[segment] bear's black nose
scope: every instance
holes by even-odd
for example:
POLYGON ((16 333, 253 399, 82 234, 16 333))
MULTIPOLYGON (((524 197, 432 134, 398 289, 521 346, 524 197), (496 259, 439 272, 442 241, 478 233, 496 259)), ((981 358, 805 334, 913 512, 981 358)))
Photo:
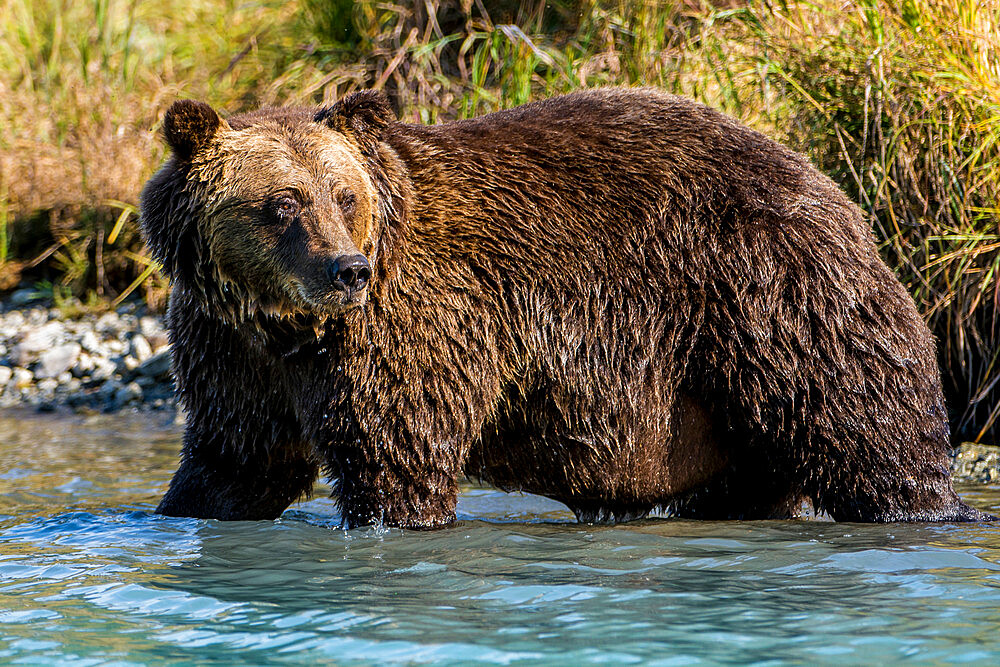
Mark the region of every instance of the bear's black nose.
POLYGON ((344 289, 349 296, 354 292, 364 289, 371 277, 371 271, 369 263, 362 254, 340 256, 334 260, 328 261, 327 266, 328 277, 335 287, 344 289))

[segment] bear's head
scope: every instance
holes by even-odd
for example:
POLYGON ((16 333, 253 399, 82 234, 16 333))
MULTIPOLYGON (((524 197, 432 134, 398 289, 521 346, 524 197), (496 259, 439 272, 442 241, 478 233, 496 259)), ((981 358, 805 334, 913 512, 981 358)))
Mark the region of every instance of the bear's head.
POLYGON ((288 108, 264 109, 225 120, 207 104, 186 100, 175 102, 164 116, 164 135, 173 157, 146 186, 141 197, 142 228, 149 247, 169 277, 191 289, 227 314, 330 315, 365 303, 373 270, 366 255, 371 252, 378 213, 378 196, 371 170, 384 130, 395 120, 386 98, 381 94, 363 90, 319 111, 288 108))

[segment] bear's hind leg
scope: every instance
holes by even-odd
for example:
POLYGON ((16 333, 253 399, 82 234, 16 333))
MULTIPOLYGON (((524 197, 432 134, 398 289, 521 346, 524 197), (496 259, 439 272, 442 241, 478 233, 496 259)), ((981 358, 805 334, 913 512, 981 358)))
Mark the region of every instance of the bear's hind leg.
POLYGON ((855 463, 855 465, 876 465, 879 473, 861 472, 850 475, 840 475, 820 482, 815 503, 835 520, 841 522, 960 522, 997 520, 991 516, 965 504, 953 489, 944 453, 935 461, 922 461, 920 456, 904 460, 887 461, 875 451, 869 464, 855 463))
MULTIPOLYGON (((807 247, 790 241, 787 235, 746 236, 743 251, 719 258, 718 271, 742 298, 715 300, 699 339, 704 348, 696 358, 718 405, 724 405, 731 426, 745 444, 744 461, 758 460, 813 502, 814 507, 839 521, 880 522, 909 521, 965 521, 989 518, 964 504, 952 488, 948 463, 949 430, 934 342, 909 294, 880 259, 865 230, 855 238, 843 233, 850 228, 842 221, 825 226, 810 223, 809 233, 830 232, 830 239, 814 238, 807 247), (758 258, 754 264, 739 263, 743 256, 758 258)), ((796 229, 794 222, 773 229, 796 229)))

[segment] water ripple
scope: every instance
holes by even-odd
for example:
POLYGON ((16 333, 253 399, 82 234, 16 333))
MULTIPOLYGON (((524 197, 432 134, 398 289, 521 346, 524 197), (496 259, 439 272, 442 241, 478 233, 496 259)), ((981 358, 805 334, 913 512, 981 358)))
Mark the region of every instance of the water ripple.
MULTIPOLYGON (((379 529, 341 530, 336 505, 319 489, 315 498, 290 509, 279 521, 230 523, 160 517, 151 513, 176 461, 177 434, 125 419, 63 422, 18 416, 14 426, 0 418, 0 458, 0 592, 0 661, 45 664, 253 663, 420 664, 638 664, 959 662, 994 663, 1000 656, 1000 530, 992 526, 871 526, 809 522, 732 522, 644 521, 622 526, 577 525, 564 506, 542 499, 467 486, 459 503, 460 522, 452 529, 424 532, 379 529), (24 450, 35 453, 30 464, 22 460, 24 450)), ((1000 507, 1000 488, 976 487, 966 491, 983 507, 1000 507)))

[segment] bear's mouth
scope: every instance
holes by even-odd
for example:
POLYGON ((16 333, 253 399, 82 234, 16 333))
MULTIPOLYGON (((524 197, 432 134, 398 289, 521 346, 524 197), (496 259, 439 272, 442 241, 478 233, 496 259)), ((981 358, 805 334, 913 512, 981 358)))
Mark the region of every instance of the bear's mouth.
POLYGON ((368 288, 356 289, 331 289, 328 285, 321 289, 311 289, 306 285, 293 279, 294 294, 299 305, 305 310, 326 314, 335 314, 363 306, 367 299, 368 288))

